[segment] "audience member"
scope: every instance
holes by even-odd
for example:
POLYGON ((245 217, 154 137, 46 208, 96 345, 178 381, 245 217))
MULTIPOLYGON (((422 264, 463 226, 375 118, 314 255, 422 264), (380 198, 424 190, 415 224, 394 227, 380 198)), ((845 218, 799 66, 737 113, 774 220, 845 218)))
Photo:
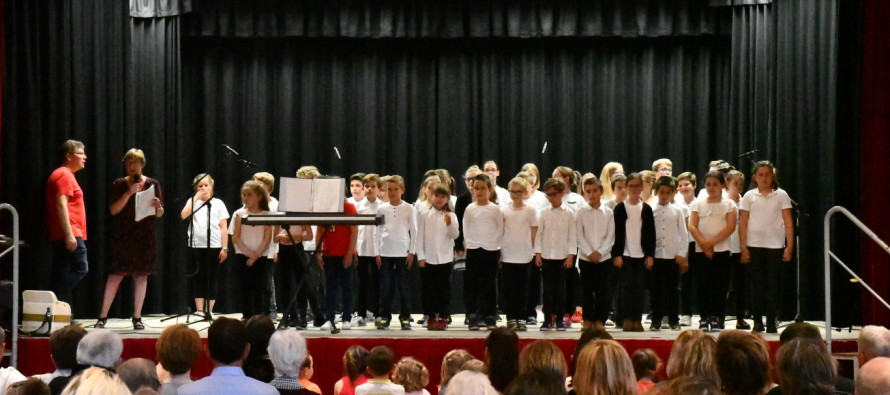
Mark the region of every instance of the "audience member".
POLYGON ((551 372, 531 371, 522 373, 513 380, 504 392, 505 395, 545 395, 566 394, 564 380, 551 372))
POLYGON ((86 369, 80 374, 73 377, 61 393, 64 395, 132 395, 127 386, 118 375, 109 369, 94 366, 86 369))
POLYGON ((491 385, 499 392, 503 392, 512 380, 518 375, 519 345, 519 341, 518 337, 514 331, 505 327, 499 327, 491 331, 486 340, 485 347, 485 354, 487 370, 491 385))
POLYGON ((239 320, 222 317, 215 320, 208 329, 207 347, 208 353, 214 367, 211 375, 199 380, 182 386, 179 390, 180 395, 202 394, 211 395, 242 394, 246 393, 259 394, 279 394, 277 390, 270 385, 246 376, 241 368, 250 351, 245 325, 239 320))
POLYGON ((142 388, 149 388, 156 392, 160 390, 161 386, 156 370, 155 365, 152 361, 144 358, 131 358, 117 366, 116 372, 130 390, 133 394, 142 388))
POLYGON ((573 379, 574 390, 579 395, 597 395, 601 394, 618 395, 634 395, 638 392, 631 362, 625 349, 618 343, 612 340, 597 340, 584 347, 580 354, 573 379))
POLYGON ((870 325, 862 328, 858 340, 858 357, 860 366, 863 366, 870 360, 877 357, 890 357, 890 330, 881 326, 874 326, 870 325))
POLYGON ((465 362, 461 367, 460 371, 470 371, 480 373, 487 373, 487 368, 484 361, 479 360, 475 358, 465 362))
POLYGON ((429 383, 429 372, 424 364, 411 357, 404 357, 396 364, 392 379, 394 383, 403 386, 406 395, 431 395, 424 387, 429 383))
POLYGON ((175 395, 180 387, 192 381, 190 376, 191 368, 201 353, 202 347, 199 334, 193 329, 184 324, 175 324, 164 329, 161 334, 156 344, 156 354, 160 366, 170 377, 162 381, 162 395, 175 395))
POLYGON ((251 317, 246 324, 247 336, 250 347, 250 352, 243 365, 243 369, 246 375, 259 381, 266 383, 272 381, 275 377, 275 371, 267 350, 269 345, 270 338, 275 331, 275 326, 269 317, 264 314, 258 314, 251 317))
POLYGON ((283 331, 276 331, 267 342, 268 357, 274 368, 274 378, 270 384, 277 389, 280 394, 301 395, 311 395, 313 392, 304 387, 299 379, 300 371, 307 357, 307 348, 305 339, 295 329, 291 328, 283 331))
POLYGON ((520 352, 519 361, 519 374, 533 374, 536 372, 551 374, 559 378, 559 381, 564 383, 567 375, 567 366, 565 358, 561 350, 551 342, 547 340, 538 340, 529 344, 520 352))
POLYGON ((886 395, 890 386, 890 358, 884 357, 875 357, 860 368, 856 376, 855 382, 856 388, 855 395, 886 395))
POLYGON ((717 369, 725 395, 758 395, 765 394, 769 389, 770 384, 769 373, 769 356, 766 342, 762 337, 746 331, 738 330, 729 330, 721 333, 717 341, 716 358, 717 369))
MULTIPOLYGON (((8 367, 6 368, 0 368, 0 395, 4 395, 10 384, 27 380, 28 378, 23 375, 15 367, 8 367)), ((5 351, 5 329, 0 326, 0 356, 2 356, 5 351)))
POLYGON ((716 352, 717 344, 716 340, 712 337, 705 335, 699 330, 690 330, 703 334, 702 336, 696 336, 692 337, 681 346, 676 348, 676 341, 669 359, 667 370, 668 377, 675 378, 686 376, 692 376, 704 378, 710 380, 720 389, 720 376, 718 373, 716 362, 716 352))
POLYGON ((780 394, 791 395, 830 395, 835 394, 835 385, 837 374, 837 368, 835 362, 824 344, 819 340, 803 338, 792 339, 781 345, 776 354, 776 368, 779 379, 779 387, 774 388, 767 394, 774 395, 780 394))
POLYGON ((588 330, 582 330, 581 335, 573 353, 572 359, 570 362, 570 376, 567 381, 567 386, 569 390, 573 389, 573 379, 580 353, 583 348, 592 341, 600 339, 611 340, 612 336, 603 328, 596 327, 588 330))
POLYGON ((7 395, 50 395, 49 385, 36 376, 34 376, 26 380, 13 383, 9 386, 5 393, 7 395))
POLYGON ((123 349, 123 343, 121 337, 117 334, 107 329, 97 329, 91 331, 82 337, 77 346, 76 355, 77 364, 72 370, 71 376, 65 377, 62 376, 54 378, 49 385, 52 394, 59 394, 68 385, 70 380, 80 372, 91 366, 113 370, 119 362, 123 349))
POLYGON ((440 395, 445 393, 449 382, 461 369, 465 362, 475 359, 468 351, 461 349, 456 349, 448 352, 443 358, 441 365, 439 392, 440 395))
POLYGON ((447 390, 444 395, 496 395, 500 393, 492 386, 488 376, 480 372, 469 370, 463 370, 450 379, 447 390))
POLYGON ((299 379, 300 383, 306 388, 315 393, 321 394, 321 390, 319 386, 315 383, 310 380, 314 374, 314 363, 312 355, 307 351, 306 358, 300 370, 299 379))
POLYGON ((365 384, 360 385, 355 388, 355 395, 383 395, 387 394, 396 395, 402 395, 405 391, 403 387, 389 380, 390 375, 393 371, 394 365, 394 355, 391 349, 385 346, 376 346, 370 352, 368 358, 367 369, 368 373, 372 378, 368 380, 365 384))
POLYGON ((681 376, 674 379, 663 381, 654 386, 646 395, 722 395, 722 394, 715 382, 704 377, 688 376, 681 376))
POLYGON ((657 373, 661 362, 656 353, 651 349, 637 349, 632 355, 631 359, 637 383, 638 392, 641 394, 648 392, 655 385, 658 380, 657 373))
POLYGON ((366 374, 367 368, 368 350, 359 345, 353 345, 348 348, 344 354, 343 358, 344 372, 344 376, 334 384, 334 395, 354 395, 356 387, 368 381, 366 374))
POLYGON ((49 346, 51 354, 51 358, 56 368, 54 372, 36 375, 33 375, 48 385, 52 379, 58 377, 69 377, 77 364, 76 354, 78 342, 86 335, 87 331, 82 327, 78 325, 68 325, 53 332, 49 338, 49 346))
MULTIPOLYGON (((824 341, 820 329, 812 324, 804 322, 796 322, 787 326, 782 332, 780 336, 780 344, 783 345, 792 340, 798 338, 812 340, 824 345, 824 341)), ((834 386, 834 392, 840 394, 853 394, 855 390, 855 382, 849 378, 837 374, 834 386)), ((777 387, 771 390, 768 395, 783 394, 782 388, 777 387)), ((832 356, 832 362, 837 369, 838 363, 832 356)))

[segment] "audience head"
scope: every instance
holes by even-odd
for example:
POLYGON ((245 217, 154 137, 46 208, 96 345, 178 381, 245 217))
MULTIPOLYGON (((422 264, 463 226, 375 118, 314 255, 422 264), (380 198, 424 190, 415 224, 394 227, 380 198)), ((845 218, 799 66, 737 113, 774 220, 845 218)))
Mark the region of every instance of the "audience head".
POLYGON ((404 357, 395 365, 395 370, 392 376, 392 381, 396 384, 403 385, 405 392, 422 391, 429 382, 429 371, 423 363, 411 357, 404 357))
POLYGON ((79 341, 88 333, 85 329, 77 325, 68 325, 51 333, 49 340, 49 345, 53 362, 58 369, 73 369, 77 363, 77 349, 79 341))
POLYGON ((584 347, 580 354, 576 370, 572 382, 577 394, 582 395, 598 395, 602 394, 615 395, 630 395, 638 393, 632 365, 625 349, 618 343, 612 340, 596 340, 584 347))
POLYGON ((280 376, 285 375, 291 377, 299 377, 300 372, 303 365, 307 358, 307 348, 305 339, 294 328, 275 332, 268 341, 267 349, 269 357, 274 367, 276 375, 280 376))
POLYGON ((666 375, 671 379, 684 376, 686 362, 685 360, 688 352, 687 348, 690 342, 695 339, 708 336, 701 330, 693 329, 689 329, 680 333, 673 343, 671 351, 666 368, 666 375))
POLYGON ((837 378, 837 368, 834 360, 822 341, 803 338, 796 338, 784 343, 778 350, 776 356, 776 366, 778 373, 780 386, 784 395, 831 395, 834 391, 834 385, 837 378))
POLYGON ((440 380, 440 386, 447 386, 451 378, 460 371, 464 363, 475 358, 468 352, 462 349, 454 349, 444 355, 441 365, 440 380))
MULTIPOLYGON (((132 393, 118 375, 107 369, 99 367, 91 367, 84 370, 81 374, 74 377, 71 380, 62 392, 63 395, 129 395, 132 393)), ((95 333, 93 330, 90 334, 95 333)))
POLYGON ((246 327, 240 320, 223 317, 219 317, 208 327, 207 347, 210 358, 217 363, 224 365, 239 365, 247 356, 249 350, 249 346, 246 327))
POLYGON ((307 351, 305 359, 300 369, 299 378, 308 380, 312 378, 314 374, 314 363, 312 355, 307 351))
POLYGON ((127 386, 131 392, 135 392, 142 388, 149 388, 155 391, 159 391, 161 386, 157 373, 155 364, 150 360, 143 358, 132 358, 120 364, 116 369, 116 371, 120 378, 127 386))
POLYGON ((547 340, 538 340, 526 346, 521 352, 519 358, 519 374, 533 374, 536 372, 552 374, 564 380, 567 375, 567 367, 564 355, 560 349, 551 342, 547 340))
POLYGON ((13 383, 9 386, 6 392, 6 395, 49 395, 51 394, 49 386, 37 377, 32 377, 26 380, 13 383))
POLYGON ((713 381, 703 377, 689 376, 682 376, 674 379, 660 382, 649 391, 646 395, 722 395, 718 385, 713 381))
POLYGON ((78 343, 76 355, 77 362, 80 364, 96 366, 104 368, 114 368, 120 360, 123 349, 123 345, 121 337, 112 331, 107 329, 99 329, 88 332, 78 343))
POLYGON ((481 373, 486 373, 487 369, 486 368, 485 362, 475 358, 465 362, 461 367, 461 372, 466 370, 481 373))
POLYGON ((636 379, 640 380, 644 378, 655 380, 660 361, 656 353, 651 349, 645 348, 647 349, 638 349, 632 354, 631 359, 636 379))
POLYGON ((582 331, 581 335, 574 351, 570 365, 570 374, 574 375, 575 373, 578 359, 582 350, 586 345, 595 340, 602 339, 611 340, 612 336, 603 328, 593 328, 593 329, 582 331))
POLYGON ((493 387, 497 389, 499 392, 503 392, 507 386, 518 374, 519 346, 519 339, 514 330, 504 327, 499 327, 489 333, 485 343, 485 353, 489 379, 493 387))
POLYGON ((684 376, 695 376, 705 378, 712 381, 717 385, 721 384, 716 364, 716 341, 713 337, 705 336, 691 338, 682 348, 672 350, 668 367, 668 377, 673 378, 684 376))
POLYGON ((446 390, 445 395, 496 395, 499 393, 491 384, 488 377, 483 373, 468 370, 464 370, 455 375, 451 380, 446 390))
POLYGON ((890 388, 890 358, 884 357, 875 357, 861 367, 856 375, 855 382, 855 391, 856 395, 879 395, 886 394, 887 389, 890 388))
POLYGON ((183 324, 175 324, 164 329, 157 341, 156 346, 157 358, 164 369, 173 375, 180 375, 188 372, 201 353, 201 342, 200 337, 196 331, 183 324))
POLYGON ((880 357, 890 357, 890 330, 881 326, 876 326, 870 325, 862 328, 858 340, 858 356, 860 365, 863 365, 873 358, 880 357))
POLYGON ((267 355, 267 350, 271 336, 275 331, 275 325, 267 315, 258 314, 253 316, 247 321, 246 326, 248 341, 251 345, 251 349, 249 357, 253 358, 267 355))
POLYGON ((770 381, 769 372, 769 357, 766 341, 761 337, 749 332, 738 330, 730 330, 720 333, 717 343, 716 358, 717 368, 724 393, 728 395, 737 395, 760 394, 765 390, 770 381))
POLYGON ((392 371, 394 366, 394 355, 392 351, 389 347, 380 345, 373 348, 370 352, 368 358, 367 369, 370 374, 375 377, 388 377, 392 371))
POLYGON ((360 345, 353 345, 348 348, 343 355, 344 373, 353 382, 359 378, 368 368, 367 362, 368 364, 369 351, 360 345))
POLYGON ((820 330, 814 325, 804 322, 794 322, 785 328, 780 335, 780 343, 784 344, 791 340, 798 338, 802 338, 822 342, 823 340, 820 330))
POLYGON ((514 379, 506 389, 504 395, 517 395, 566 394, 564 378, 548 373, 534 371, 521 374, 514 379))

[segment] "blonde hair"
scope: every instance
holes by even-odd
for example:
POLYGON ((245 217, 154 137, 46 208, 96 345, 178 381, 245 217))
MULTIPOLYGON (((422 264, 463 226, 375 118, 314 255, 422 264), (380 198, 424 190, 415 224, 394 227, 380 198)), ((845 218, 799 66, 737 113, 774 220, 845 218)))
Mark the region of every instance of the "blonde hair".
POLYGON ((589 395, 636 395, 637 387, 633 367, 626 351, 620 344, 612 340, 600 340, 595 341, 584 347, 580 354, 576 372, 573 378, 573 384, 578 394, 589 395))
POLYGON ((655 160, 652 165, 652 170, 653 172, 657 172, 659 167, 662 165, 667 165, 671 167, 673 167, 671 160, 666 158, 661 158, 656 160, 655 160))
POLYGON ((270 211, 269 203, 270 199, 268 194, 262 185, 258 181, 249 180, 244 183, 241 188, 242 193, 246 190, 250 190, 259 196, 260 199, 259 204, 259 208, 264 211, 270 211))
POLYGON ((421 185, 418 194, 418 202, 426 202, 429 198, 426 194, 426 188, 431 181, 436 181, 437 185, 444 182, 442 178, 439 173, 435 170, 428 170, 424 175, 424 180, 421 185))
POLYGON ((525 163, 521 168, 521 172, 527 172, 533 176, 534 176, 535 180, 534 186, 536 189, 540 188, 540 173, 538 167, 533 163, 525 163))
POLYGON ((126 163, 127 161, 132 160, 136 160, 140 161, 141 165, 145 167, 146 161, 144 153, 141 149, 132 148, 127 151, 123 157, 122 162, 126 163))
POLYGON ((482 174, 484 173, 482 169, 477 165, 473 165, 469 166, 467 170, 464 173, 465 177, 467 173, 471 173, 471 172, 478 175, 478 174, 482 174))
POLYGON ((527 190, 530 185, 529 181, 523 177, 519 176, 517 176, 509 181, 508 186, 509 188, 509 185, 514 184, 518 185, 523 188, 524 191, 527 190))
POLYGON ((197 191, 198 187, 198 183, 203 180, 208 180, 208 182, 211 187, 211 188, 215 185, 215 181, 210 174, 204 173, 203 173, 196 175, 193 179, 193 187, 194 191, 197 191))
POLYGON ((297 170, 296 175, 297 178, 315 178, 321 176, 321 174, 318 169, 314 166, 302 166, 297 170))
POLYGON ((419 391, 423 389, 429 382, 429 372, 424 364, 411 357, 404 357, 396 364, 393 374, 392 381, 403 386, 406 392, 419 391))
POLYGON ((73 377, 69 383, 61 393, 65 395, 105 395, 109 394, 126 395, 131 394, 130 390, 118 375, 106 369, 97 367, 91 367, 86 369, 79 375, 73 377))
MULTIPOLYGON (((579 181, 581 176, 580 172, 572 170, 571 168, 564 166, 559 166, 555 168, 554 172, 558 173, 561 176, 568 179, 569 181, 566 186, 570 192, 577 192, 579 181)), ((544 189, 546 190, 546 184, 544 189)))
POLYGON ((452 377, 461 371, 463 365, 467 362, 475 358, 467 351, 463 349, 454 349, 444 355, 441 365, 440 378, 440 386, 446 386, 452 377))
POLYGON ((620 170, 621 173, 623 173, 623 165, 617 162, 610 162, 603 166, 600 176, 600 180, 603 186, 603 195, 602 199, 606 200, 610 200, 614 199, 614 194, 612 186, 612 179, 616 173, 620 170))
POLYGON ((656 180, 656 173, 652 171, 648 170, 644 170, 637 173, 640 175, 641 179, 644 183, 649 183, 653 186, 656 180))
POLYGON ((266 186, 269 192, 274 191, 275 181, 275 177, 271 174, 267 172, 258 172, 253 175, 253 180, 260 182, 266 186))
POLYGON ((365 175, 362 179, 362 184, 364 185, 370 183, 375 183, 379 189, 383 186, 383 182, 378 174, 372 173, 370 173, 365 175))
POLYGON ((403 191, 405 188, 405 183, 404 178, 398 175, 390 175, 385 178, 384 182, 387 183, 393 183, 397 184, 403 191))
POLYGON ((561 350, 551 342, 547 340, 538 340, 526 346, 521 352, 519 358, 519 374, 534 373, 538 372, 551 373, 563 379, 567 376, 567 366, 565 358, 561 350))

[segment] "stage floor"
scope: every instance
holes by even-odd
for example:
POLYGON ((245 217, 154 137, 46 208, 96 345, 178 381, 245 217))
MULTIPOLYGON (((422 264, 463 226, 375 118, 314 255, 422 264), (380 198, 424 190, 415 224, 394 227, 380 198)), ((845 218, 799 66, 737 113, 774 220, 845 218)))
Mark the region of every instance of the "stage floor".
MULTIPOLYGON (((334 337, 367 338, 483 338, 488 335, 488 330, 470 331, 463 323, 465 318, 464 314, 454 314, 453 323, 446 331, 430 331, 412 322, 412 330, 401 330, 395 321, 388 330, 378 330, 371 324, 342 331, 337 335, 312 326, 299 332, 306 338, 334 337)), ((130 319, 109 319, 106 328, 113 330, 125 338, 157 338, 165 327, 177 323, 186 323, 186 317, 182 317, 161 321, 166 316, 150 315, 143 318, 146 330, 133 330, 130 319)), ((613 326, 605 329, 616 339, 633 339, 674 340, 681 332, 668 329, 653 331, 648 330, 649 325, 644 323, 645 332, 625 332, 613 326)), ((520 337, 534 339, 579 339, 581 324, 576 322, 567 331, 539 331, 540 324, 529 326, 527 331, 518 333, 520 337)), ((857 340, 860 327, 853 327, 852 330, 845 328, 841 331, 835 330, 832 334, 832 340, 857 340)), ((197 322, 189 325, 205 337, 209 322, 197 322)), ((792 321, 785 321, 779 327, 779 334, 762 334, 767 341, 778 341, 780 332, 792 321)), ((698 316, 693 316, 692 325, 682 327, 682 330, 698 328, 698 316)), ((90 331, 95 320, 81 320, 78 322, 90 331)), ((807 321, 821 329, 823 336, 825 336, 824 321, 807 321)), ((735 319, 727 319, 726 329, 735 329, 735 319)), ((223 314, 219 316, 237 319, 241 318, 241 314, 223 314)), ((498 326, 506 326, 506 321, 498 321, 498 326)), ((415 320, 420 319, 422 315, 412 315, 415 320)), ((192 316, 192 322, 200 318, 192 316)), ((719 332, 711 332, 715 337, 719 332)), ((543 316, 539 313, 539 320, 543 316)), ((750 318, 747 322, 751 324, 750 318)))

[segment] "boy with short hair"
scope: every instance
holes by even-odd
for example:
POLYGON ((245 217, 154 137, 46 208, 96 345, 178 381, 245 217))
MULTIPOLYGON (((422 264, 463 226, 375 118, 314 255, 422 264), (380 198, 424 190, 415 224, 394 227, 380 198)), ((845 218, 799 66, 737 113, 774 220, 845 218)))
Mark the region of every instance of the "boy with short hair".
POLYGON ((603 329, 609 314, 614 289, 613 285, 616 271, 612 264, 611 249, 614 243, 614 227, 613 210, 605 206, 601 201, 603 190, 602 182, 595 176, 584 181, 583 188, 584 196, 588 204, 580 208, 576 215, 576 235, 578 241, 581 277, 583 292, 582 302, 584 323, 581 330, 586 330, 595 328, 603 329))
POLYGON ((356 205, 365 199, 364 184, 363 178, 367 175, 364 173, 354 173, 350 178, 350 184, 349 184, 351 196, 346 200, 355 205, 356 205))
MULTIPOLYGON (((379 269, 376 263, 378 252, 374 243, 377 227, 372 225, 359 226, 357 245, 358 267, 358 288, 356 300, 356 314, 353 319, 353 326, 364 326, 367 320, 374 323, 374 316, 378 313, 379 301, 379 269)), ((358 214, 377 214, 379 206, 384 203, 378 198, 379 190, 383 188, 383 183, 379 175, 372 173, 363 176, 364 198, 357 206, 358 214)))
POLYGON ((356 387, 355 391, 355 395, 402 395, 405 391, 403 386, 393 383, 389 378, 394 368, 394 355, 391 349, 386 346, 381 345, 373 348, 369 353, 367 367, 367 372, 372 378, 367 382, 356 387))
POLYGON ((551 178, 544 184, 544 190, 550 206, 541 210, 534 244, 535 250, 535 264, 542 269, 544 302, 543 306, 544 320, 540 330, 548 331, 554 328, 559 331, 565 331, 566 327, 563 322, 565 302, 565 283, 566 269, 573 267, 577 246, 574 215, 570 208, 562 204, 562 197, 567 188, 561 179, 551 178))
POLYGON ((660 330, 662 323, 662 318, 666 316, 671 330, 680 330, 678 318, 678 297, 677 284, 679 273, 685 272, 688 267, 686 260, 688 245, 687 230, 683 210, 677 205, 672 203, 677 186, 676 180, 669 176, 663 176, 657 179, 654 187, 658 200, 653 209, 655 224, 656 246, 650 284, 650 298, 652 306, 652 322, 649 330, 660 330))
POLYGON ((381 289, 381 302, 379 318, 377 329, 388 329, 391 319, 391 307, 395 290, 398 289, 401 302, 401 311, 399 318, 402 330, 411 330, 410 313, 411 288, 409 272, 413 263, 417 231, 416 214, 413 205, 403 201, 401 197, 405 190, 404 178, 397 175, 392 175, 385 180, 389 201, 378 208, 377 213, 384 216, 384 224, 376 226, 375 243, 377 253, 376 263, 380 269, 381 289))

